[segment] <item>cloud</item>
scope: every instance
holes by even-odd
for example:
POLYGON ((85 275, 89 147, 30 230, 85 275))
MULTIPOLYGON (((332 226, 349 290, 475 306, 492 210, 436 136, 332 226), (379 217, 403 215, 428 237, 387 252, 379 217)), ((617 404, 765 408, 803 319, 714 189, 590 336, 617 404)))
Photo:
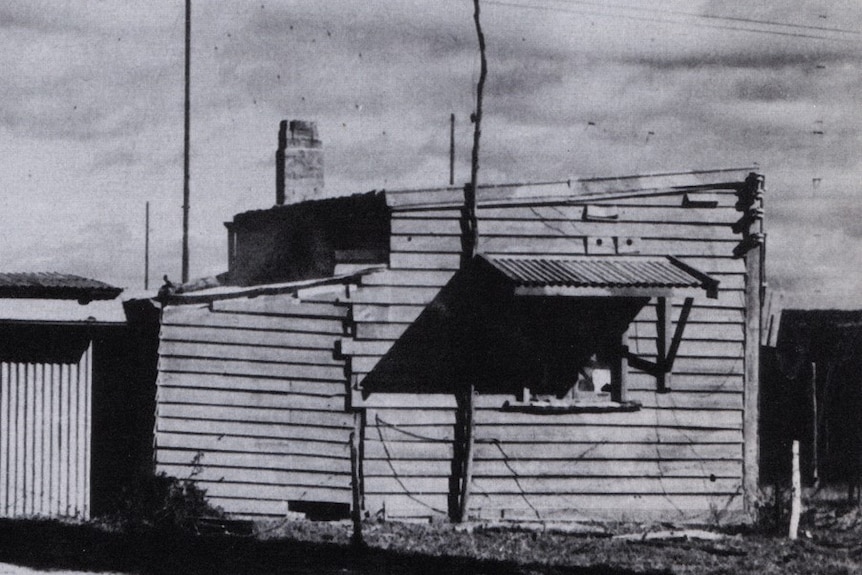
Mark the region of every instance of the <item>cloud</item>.
MULTIPOLYGON (((862 169, 857 153, 862 145, 860 43, 750 33, 699 26, 703 22, 744 28, 753 24, 677 16, 678 24, 612 16, 621 9, 597 5, 591 14, 485 5, 483 13, 489 61, 479 178, 489 183, 761 164, 770 181, 770 262, 785 285, 801 291, 823 276, 834 282, 847 268, 829 245, 859 242, 859 207, 851 201, 862 169), (799 232, 820 233, 812 222, 827 222, 840 233, 800 244, 799 232), (800 271, 793 267, 800 249, 811 265, 800 271), (820 178, 823 197, 811 198, 812 178, 820 178)), ((223 222, 237 212, 272 205, 277 125, 283 117, 316 120, 325 146, 327 194, 339 194, 383 188, 448 184, 448 118, 456 113, 456 181, 464 181, 468 175, 478 58, 471 3, 457 0, 354 3, 346 0, 194 3, 192 38, 192 273, 212 273, 225 267, 223 222)), ((0 5, 0 64, 6 72, 0 90, 0 143, 9 158, 0 183, 8 193, 4 213, 8 254, 2 265, 64 261, 126 286, 140 280, 142 203, 151 201, 154 214, 154 271, 178 268, 182 174, 183 16, 181 2, 136 5, 83 0, 77 3, 40 1, 0 5), (42 239, 53 234, 68 241, 42 239)), ((644 14, 670 9, 723 17, 782 21, 802 25, 859 28, 862 5, 849 1, 802 0, 743 5, 737 2, 672 2, 644 8, 644 14)), ((563 2, 542 5, 573 8, 563 2)))

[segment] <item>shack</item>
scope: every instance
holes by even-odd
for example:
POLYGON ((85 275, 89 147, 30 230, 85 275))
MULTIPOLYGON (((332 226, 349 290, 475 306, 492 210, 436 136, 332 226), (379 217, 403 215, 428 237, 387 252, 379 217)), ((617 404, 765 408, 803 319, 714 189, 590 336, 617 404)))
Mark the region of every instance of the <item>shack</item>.
POLYGON ((129 394, 116 393, 130 384, 120 366, 129 356, 117 355, 126 340, 126 319, 122 302, 117 298, 122 290, 101 282, 69 274, 49 273, 0 273, 0 517, 40 516, 89 518, 94 509, 104 508, 128 464, 123 459, 140 452, 121 442, 128 436, 129 418, 118 422, 111 411, 127 403, 138 410, 149 406, 134 403, 129 394))
MULTIPOLYGON (((479 256, 464 258, 463 189, 457 187, 375 192, 347 197, 282 203, 292 195, 278 188, 276 207, 238 215, 229 224, 229 270, 218 287, 172 295, 166 302, 161 338, 156 437, 157 469, 200 482, 214 503, 241 517, 279 516, 290 510, 337 517, 357 504, 367 513, 402 519, 458 518, 464 506, 467 518, 552 520, 661 519, 696 522, 745 520, 753 516, 758 485, 759 348, 764 281, 763 178, 746 169, 479 187, 478 194, 479 256)), ((291 157, 290 148, 318 141, 312 125, 282 125, 278 161, 291 157)), ((283 166, 278 174, 301 173, 283 166)))
POLYGON ((764 349, 763 382, 762 446, 764 463, 768 461, 769 473, 763 480, 776 483, 785 483, 790 474, 790 445, 793 440, 800 440, 802 474, 807 483, 819 486, 848 484, 851 491, 862 479, 862 430, 858 415, 862 406, 862 387, 859 376, 862 365, 862 310, 784 309, 781 314, 776 346, 764 349))

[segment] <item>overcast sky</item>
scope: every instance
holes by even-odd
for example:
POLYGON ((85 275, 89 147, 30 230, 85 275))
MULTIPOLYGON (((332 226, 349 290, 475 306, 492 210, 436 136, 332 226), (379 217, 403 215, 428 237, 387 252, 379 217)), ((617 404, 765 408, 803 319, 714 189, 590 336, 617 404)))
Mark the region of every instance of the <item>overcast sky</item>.
MULTIPOLYGON (((792 306, 862 308, 862 202, 858 201, 862 172, 862 17, 862 2, 851 0, 773 0, 762 6, 745 1, 601 0, 485 0, 482 12, 489 58, 480 182, 493 183, 758 165, 767 178, 768 275, 792 306)), ((279 119, 314 119, 324 142, 327 195, 342 195, 376 189, 448 184, 448 114, 457 114, 457 182, 469 179, 470 113, 473 109, 479 61, 470 0, 326 0, 196 0, 192 14, 191 276, 209 276, 226 270, 226 233, 222 224, 238 212, 268 207, 274 203, 274 157, 279 119)), ((182 197, 184 1, 178 0, 119 1, 0 0, 0 186, 2 190, 0 271, 69 271, 138 291, 143 286, 144 202, 151 202, 151 286, 157 287, 163 274, 179 279, 182 197)))

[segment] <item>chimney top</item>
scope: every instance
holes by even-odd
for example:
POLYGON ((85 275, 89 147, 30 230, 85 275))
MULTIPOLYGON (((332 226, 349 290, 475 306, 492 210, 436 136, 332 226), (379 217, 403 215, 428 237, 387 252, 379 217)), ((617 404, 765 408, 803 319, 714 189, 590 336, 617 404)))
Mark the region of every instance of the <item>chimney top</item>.
POLYGON ((317 139, 317 128, 315 122, 299 120, 282 120, 279 125, 278 146, 276 153, 276 204, 293 203, 319 197, 323 190, 323 155, 322 142, 317 139))
POLYGON ((294 120, 282 120, 280 123, 278 140, 280 149, 287 146, 288 141, 295 143, 303 142, 304 143, 310 143, 312 146, 321 144, 317 136, 317 128, 316 123, 312 121, 294 120))

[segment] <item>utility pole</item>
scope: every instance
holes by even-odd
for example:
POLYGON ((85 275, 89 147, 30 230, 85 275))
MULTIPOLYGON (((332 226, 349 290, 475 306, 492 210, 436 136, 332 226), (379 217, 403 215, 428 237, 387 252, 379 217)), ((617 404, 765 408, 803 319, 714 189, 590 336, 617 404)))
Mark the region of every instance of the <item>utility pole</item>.
POLYGON ((144 289, 149 290, 149 257, 150 223, 150 203, 148 200, 145 205, 145 251, 144 274, 144 289))
POLYGON ((454 185, 454 172, 455 150, 455 137, 454 133, 455 127, 455 115, 453 112, 450 116, 450 135, 449 174, 449 184, 450 186, 454 185))
POLYGON ((185 5, 185 81, 184 104, 184 171, 183 204, 182 272, 181 277, 183 283, 188 282, 189 278, 189 213, 190 189, 189 185, 190 127, 190 59, 191 37, 191 0, 186 0, 185 5))
MULTIPOLYGON (((471 181, 465 188, 465 200, 462 232, 465 236, 461 264, 462 269, 467 268, 477 254, 479 238, 477 215, 477 194, 483 93, 487 70, 487 63, 485 51, 485 41, 480 21, 480 0, 474 0, 474 19, 480 52, 480 74, 477 86, 477 96, 476 109, 471 118, 474 124, 474 135, 471 162, 471 181)), ((460 418, 463 428, 463 458, 461 468, 461 478, 460 495, 458 503, 458 522, 467 520, 472 483, 474 452, 475 402, 476 388, 474 379, 476 370, 471 366, 467 369, 463 400, 459 402, 460 418)), ((476 327, 471 325, 468 331, 476 327)))

